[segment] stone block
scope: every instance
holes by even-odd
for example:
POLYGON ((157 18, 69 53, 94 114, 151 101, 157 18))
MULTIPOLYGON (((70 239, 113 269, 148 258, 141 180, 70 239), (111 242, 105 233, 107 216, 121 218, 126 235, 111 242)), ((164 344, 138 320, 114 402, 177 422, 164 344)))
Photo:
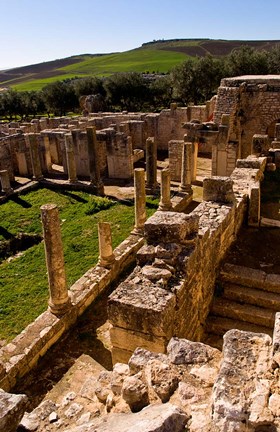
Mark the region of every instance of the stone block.
POLYGON ((213 201, 227 203, 233 203, 235 200, 233 189, 233 180, 227 177, 215 176, 217 177, 205 178, 203 181, 203 201, 213 201))
POLYGON ((259 155, 268 151, 270 147, 270 142, 268 136, 269 135, 260 135, 256 134, 253 136, 252 143, 252 154, 254 154, 259 155))
POLYGON ((199 217, 196 215, 186 215, 181 213, 173 212, 165 212, 156 212, 153 216, 149 218, 144 227, 146 241, 151 244, 160 242, 165 243, 184 243, 184 240, 190 235, 198 233, 198 227, 199 217))
POLYGON ((26 395, 19 395, 11 394, 7 393, 0 389, 0 430, 4 432, 15 432, 24 413, 26 409, 28 400, 26 395))
POLYGON ((174 323, 174 313, 176 302, 175 296, 170 292, 155 285, 146 279, 142 281, 140 276, 135 276, 133 280, 128 280, 124 282, 110 295, 108 303, 108 314, 110 323, 117 327, 134 331, 142 332, 150 335, 159 336, 170 338, 172 335, 174 323))

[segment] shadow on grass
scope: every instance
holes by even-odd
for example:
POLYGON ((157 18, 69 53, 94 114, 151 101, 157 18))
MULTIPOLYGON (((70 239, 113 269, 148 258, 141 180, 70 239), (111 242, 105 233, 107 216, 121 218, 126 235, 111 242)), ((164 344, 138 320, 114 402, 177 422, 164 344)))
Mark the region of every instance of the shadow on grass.
POLYGON ((13 201, 17 204, 18 204, 24 208, 29 208, 33 206, 28 202, 22 199, 22 198, 18 196, 14 196, 9 199, 12 201, 13 201))
POLYGON ((14 237, 14 235, 12 234, 7 230, 3 227, 0 226, 0 237, 1 235, 4 239, 8 240, 14 237))
POLYGON ((66 190, 62 191, 57 192, 62 195, 68 196, 68 197, 73 199, 77 201, 78 202, 84 203, 88 203, 89 202, 85 199, 79 196, 78 196, 71 192, 66 190))

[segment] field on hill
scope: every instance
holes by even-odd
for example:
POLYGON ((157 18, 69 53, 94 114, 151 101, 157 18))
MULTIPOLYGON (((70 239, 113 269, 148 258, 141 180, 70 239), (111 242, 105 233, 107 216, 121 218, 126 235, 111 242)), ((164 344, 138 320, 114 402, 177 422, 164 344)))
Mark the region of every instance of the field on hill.
POLYGON ((76 77, 83 77, 91 75, 103 76, 107 76, 117 72, 152 72, 165 73, 188 58, 194 59, 198 57, 203 57, 210 54, 217 57, 226 56, 234 49, 244 45, 248 45, 258 50, 270 50, 275 46, 280 44, 280 40, 270 41, 235 41, 200 39, 178 39, 174 40, 162 40, 145 43, 139 48, 127 52, 107 54, 100 54, 96 55, 88 54, 22 67, 0 72, 0 87, 11 87, 20 91, 31 90, 39 90, 45 85, 53 81, 76 77))

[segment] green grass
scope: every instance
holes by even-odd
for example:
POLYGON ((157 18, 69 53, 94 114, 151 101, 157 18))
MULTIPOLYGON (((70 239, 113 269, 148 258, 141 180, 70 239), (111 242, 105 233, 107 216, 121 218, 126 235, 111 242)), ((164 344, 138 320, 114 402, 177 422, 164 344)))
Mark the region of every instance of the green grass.
MULTIPOLYGON (((40 214, 40 206, 46 203, 57 203, 60 213, 62 237, 63 241, 67 282, 69 287, 90 268, 96 264, 98 259, 98 236, 97 225, 99 221, 107 221, 111 223, 113 244, 114 248, 128 236, 134 224, 134 206, 116 203, 105 210, 101 210, 100 198, 97 199, 97 204, 93 204, 97 197, 81 192, 56 192, 48 190, 37 190, 10 201, 1 205, 0 241, 21 232, 32 233, 42 233, 40 214)), ((48 287, 43 242, 27 250, 19 257, 9 262, 5 261, 0 266, 0 338, 10 340, 18 334, 41 313, 46 310, 48 297, 48 287)), ((148 217, 155 211, 156 203, 147 208, 148 217)), ((109 205, 106 198, 105 207, 109 205)))
POLYGON ((8 84, 14 89, 18 91, 38 91, 48 84, 55 82, 59 80, 62 80, 74 78, 78 76, 80 79, 88 75, 86 74, 79 74, 68 73, 61 75, 59 75, 59 74, 55 76, 50 78, 36 79, 32 79, 19 84, 5 83, 3 84, 8 84))

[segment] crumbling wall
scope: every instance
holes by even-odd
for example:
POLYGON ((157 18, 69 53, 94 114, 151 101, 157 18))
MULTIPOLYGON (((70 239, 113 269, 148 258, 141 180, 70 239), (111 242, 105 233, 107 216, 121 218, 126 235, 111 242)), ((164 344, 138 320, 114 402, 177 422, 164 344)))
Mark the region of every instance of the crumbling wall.
POLYGON ((232 179, 216 177, 204 180, 204 201, 189 215, 172 212, 157 212, 145 223, 145 235, 147 243, 137 254, 138 265, 130 276, 111 294, 108 305, 108 316, 112 325, 111 334, 113 361, 127 361, 134 349, 138 346, 164 353, 171 336, 185 337, 192 340, 202 340, 204 323, 208 314, 213 295, 214 285, 221 261, 229 247, 233 242, 246 215, 248 198, 250 186, 261 179, 265 163, 263 159, 257 168, 237 168, 233 173, 232 179))
MULTIPOLYGON (((218 90, 216 107, 214 113, 214 121, 218 124, 222 124, 222 115, 235 112, 235 120, 238 120, 240 129, 240 141, 241 157, 244 158, 251 154, 251 147, 252 139, 254 134, 267 134, 274 122, 279 121, 280 115, 280 101, 279 97, 280 85, 280 80, 279 75, 265 75, 263 76, 244 76, 222 79, 221 84, 218 90)), ((271 135, 270 140, 274 139, 271 135)))

